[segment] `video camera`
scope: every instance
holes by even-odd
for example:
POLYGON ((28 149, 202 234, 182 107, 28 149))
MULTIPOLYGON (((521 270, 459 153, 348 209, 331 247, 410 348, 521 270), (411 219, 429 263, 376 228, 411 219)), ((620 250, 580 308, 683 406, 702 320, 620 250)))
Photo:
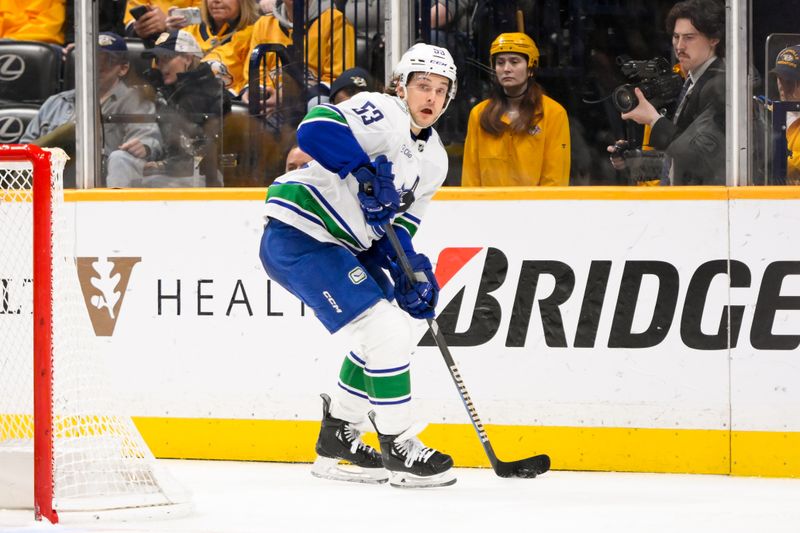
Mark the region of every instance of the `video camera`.
POLYGON ((659 57, 649 60, 632 60, 627 56, 618 56, 617 61, 623 74, 632 82, 617 87, 612 94, 612 101, 617 110, 625 114, 638 106, 639 101, 633 90, 638 87, 650 103, 656 108, 663 108, 676 100, 684 82, 680 75, 674 72, 667 60, 659 57))
POLYGON ((625 165, 627 177, 630 184, 635 184, 646 181, 656 180, 660 178, 662 170, 664 153, 654 150, 645 150, 628 140, 619 140, 613 146, 613 150, 610 154, 611 158, 621 158, 625 160, 625 165))

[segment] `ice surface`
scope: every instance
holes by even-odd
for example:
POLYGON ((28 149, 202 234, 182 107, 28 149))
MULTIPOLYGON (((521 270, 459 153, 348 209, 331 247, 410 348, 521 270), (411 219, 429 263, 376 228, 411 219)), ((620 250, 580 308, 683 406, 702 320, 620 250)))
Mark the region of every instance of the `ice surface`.
POLYGON ((193 490, 194 513, 184 518, 154 522, 69 524, 54 526, 33 523, 31 511, 0 511, 0 531, 66 533, 107 531, 213 533, 266 532, 339 532, 368 531, 416 533, 457 531, 502 533, 514 531, 558 532, 671 533, 750 532, 759 531, 774 533, 800 531, 800 479, 774 479, 715 476, 570 472, 550 472, 534 480, 497 478, 489 469, 457 469, 458 482, 454 486, 436 489, 401 489, 322 480, 310 476, 310 465, 211 461, 164 461, 175 477, 193 490))

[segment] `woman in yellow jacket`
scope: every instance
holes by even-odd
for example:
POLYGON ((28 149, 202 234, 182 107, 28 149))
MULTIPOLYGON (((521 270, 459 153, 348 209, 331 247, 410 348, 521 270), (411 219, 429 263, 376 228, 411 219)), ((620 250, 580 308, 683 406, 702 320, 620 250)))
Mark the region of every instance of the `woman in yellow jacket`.
MULTIPOLYGON (((210 65, 214 74, 224 82, 227 88, 237 91, 244 83, 242 69, 230 68, 226 62, 228 58, 211 54, 214 50, 227 45, 236 38, 242 47, 249 43, 254 24, 259 18, 259 8, 255 0, 203 0, 200 6, 202 23, 188 25, 185 17, 177 15, 174 9, 170 9, 166 22, 168 31, 183 29, 192 35, 198 43, 205 56, 204 61, 210 65)), ((236 54, 247 53, 240 50, 236 54)))
POLYGON ((534 79, 534 70, 538 64, 539 52, 533 40, 523 33, 505 33, 498 36, 491 45, 490 54, 496 76, 491 97, 475 106, 470 113, 464 151, 462 186, 565 186, 569 185, 570 160, 570 140, 567 113, 560 104, 543 94, 543 89, 534 79))
POLYGON ((203 0, 200 6, 202 21, 198 24, 187 25, 185 17, 173 15, 174 9, 170 10, 166 21, 168 31, 183 29, 192 35, 198 43, 204 54, 219 46, 223 45, 230 41, 236 32, 246 31, 248 37, 253 25, 260 16, 258 6, 254 0, 203 0))

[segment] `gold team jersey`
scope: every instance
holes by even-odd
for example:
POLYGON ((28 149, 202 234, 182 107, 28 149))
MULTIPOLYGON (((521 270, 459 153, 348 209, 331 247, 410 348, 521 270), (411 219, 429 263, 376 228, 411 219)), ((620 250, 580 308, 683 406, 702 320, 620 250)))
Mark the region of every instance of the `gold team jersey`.
MULTIPOLYGON (((312 20, 306 33, 307 62, 310 75, 329 85, 342 71, 355 66, 355 36, 353 28, 340 11, 333 9, 328 9, 312 20)), ((211 51, 204 59, 222 61, 227 67, 234 79, 231 90, 238 93, 247 86, 249 79, 249 57, 257 45, 264 43, 273 43, 288 46, 292 44, 292 29, 281 26, 279 19, 272 15, 263 15, 252 27, 249 38, 241 31, 237 32, 230 42, 211 51)), ((277 62, 273 53, 267 56, 267 69, 271 72, 275 70, 277 62)), ((272 85, 272 81, 268 76, 266 80, 268 85, 272 85)))
POLYGON ((787 133, 786 131, 788 152, 789 152, 787 163, 787 184, 792 185, 800 185, 800 117, 787 127, 787 133))
POLYGON ((185 31, 191 34, 196 40, 204 54, 206 54, 216 47, 226 44, 231 40, 236 31, 234 27, 232 27, 227 23, 223 24, 216 33, 204 23, 192 25, 182 28, 185 31))
MULTIPOLYGON (((557 101, 543 95, 543 117, 540 122, 531 126, 527 132, 520 134, 508 130, 497 136, 484 131, 480 125, 480 115, 488 104, 489 99, 477 104, 470 112, 467 135, 465 143, 462 176, 462 186, 568 186, 569 180, 571 151, 568 118, 565 110, 557 101)), ((510 123, 506 115, 501 118, 506 123, 510 123)))
MULTIPOLYGON (((222 57, 213 52, 233 42, 234 38, 239 38, 240 47, 249 47, 249 39, 253 28, 253 24, 237 30, 226 23, 221 26, 216 34, 204 23, 185 27, 184 30, 192 34, 205 55, 204 61, 213 60, 219 61, 227 66, 226 58, 222 57)), ((229 67, 229 73, 231 77, 230 89, 238 93, 244 84, 243 73, 241 69, 232 72, 229 67)), ((234 53, 235 49, 231 49, 234 57, 242 53, 246 54, 246 50, 240 50, 234 53)))
POLYGON ((63 29, 66 13, 65 0, 0 0, 0 39, 10 39, 28 41, 37 41, 46 43, 63 45, 65 40, 63 29))

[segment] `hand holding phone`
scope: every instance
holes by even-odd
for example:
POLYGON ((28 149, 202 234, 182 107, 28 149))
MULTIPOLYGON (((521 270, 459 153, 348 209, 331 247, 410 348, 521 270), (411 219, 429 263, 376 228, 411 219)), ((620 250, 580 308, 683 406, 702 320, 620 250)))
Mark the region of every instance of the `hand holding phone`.
POLYGON ((129 10, 130 14, 132 15, 135 20, 137 20, 142 16, 148 11, 148 7, 145 5, 141 5, 133 8, 129 10))
POLYGON ((130 12, 135 18, 133 25, 135 35, 143 39, 150 38, 168 30, 165 23, 166 15, 160 8, 150 5, 143 5, 132 8, 130 12))

